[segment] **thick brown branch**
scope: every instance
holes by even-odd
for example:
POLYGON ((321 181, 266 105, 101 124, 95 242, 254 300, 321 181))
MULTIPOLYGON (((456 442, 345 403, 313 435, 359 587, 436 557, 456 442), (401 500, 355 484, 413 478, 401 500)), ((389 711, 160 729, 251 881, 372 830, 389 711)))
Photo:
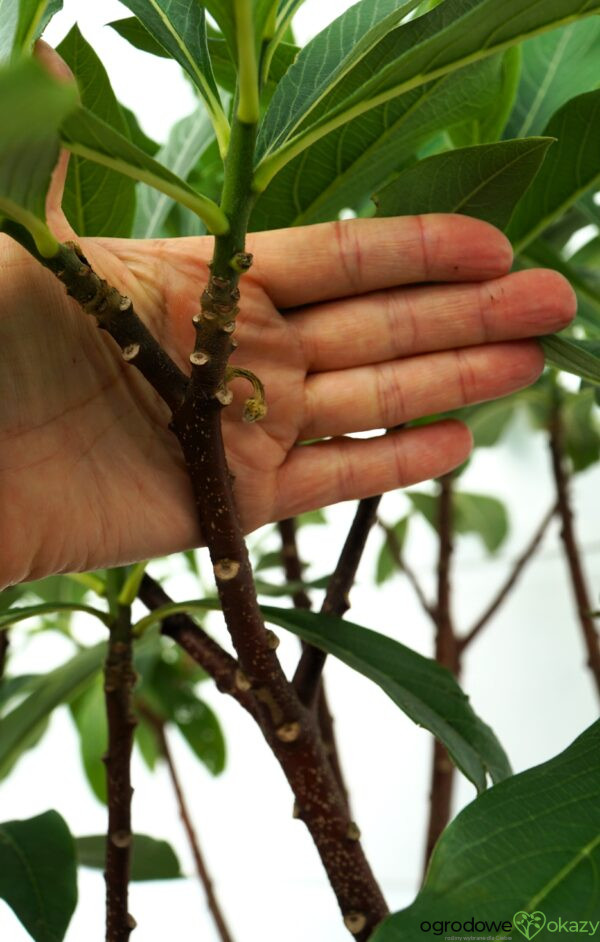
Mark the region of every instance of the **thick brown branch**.
POLYGON ((172 428, 181 444, 194 489, 201 528, 209 548, 224 616, 239 658, 240 666, 259 706, 261 728, 294 791, 299 815, 310 830, 350 931, 363 942, 388 911, 356 835, 356 826, 351 822, 324 750, 315 718, 303 706, 287 681, 275 653, 272 633, 266 631, 258 604, 249 560, 234 504, 231 481, 226 462, 220 426, 220 402, 195 384, 193 377, 190 394, 173 418, 172 428))
POLYGON ((435 623, 436 618, 434 608, 428 601, 424 591, 415 573, 404 558, 398 538, 392 527, 387 526, 382 520, 378 520, 378 523, 385 535, 388 549, 398 569, 403 571, 413 588, 421 606, 430 619, 435 623))
POLYGON ((180 816, 194 860, 199 879, 205 891, 207 903, 222 942, 233 942, 232 937, 215 893, 211 877, 201 851, 198 838, 191 817, 168 740, 165 725, 162 720, 143 704, 138 702, 137 707, 140 714, 150 725, 154 731, 158 741, 160 751, 166 763, 175 795, 180 816))
POLYGON ((65 285, 68 294, 77 301, 85 312, 94 316, 100 328, 107 331, 121 349, 124 360, 137 368, 166 403, 173 412, 183 400, 189 380, 163 349, 136 314, 131 299, 123 295, 94 272, 77 243, 60 244, 58 253, 50 258, 41 257, 29 235, 21 226, 9 225, 5 229, 16 239, 42 264, 51 271, 65 285))
MULTIPOLYGON (((323 743, 326 752, 336 780, 345 800, 349 812, 349 795, 341 765, 335 733, 333 716, 329 707, 325 684, 322 678, 319 688, 317 703, 317 717, 323 743)), ((301 583, 303 576, 303 565, 300 558, 296 536, 296 524, 294 518, 281 521, 278 526, 282 542, 282 555, 286 580, 291 583, 301 583)), ((292 597, 295 607, 307 610, 311 609, 311 601, 305 590, 301 588, 294 593, 292 597)), ((309 646, 302 642, 303 652, 309 646)))
MULTIPOLYGON (((439 541, 437 603, 435 610, 436 626, 436 660, 458 676, 460 672, 460 663, 451 611, 451 568, 453 552, 453 479, 450 474, 440 478, 439 513, 438 521, 439 541)), ((454 776, 454 767, 444 746, 437 739, 434 743, 430 799, 430 815, 428 825, 425 858, 426 867, 430 858, 433 848, 450 819, 454 776)))
POLYGON ((558 512, 561 523, 561 534, 578 616, 586 647, 589 667, 592 673, 597 690, 600 696, 600 642, 594 618, 591 613, 593 608, 583 568, 580 550, 576 538, 570 492, 570 479, 566 464, 564 452, 564 436, 559 404, 554 411, 550 429, 550 446, 552 465, 558 500, 558 512))
MULTIPOLYGON (((327 613, 343 616, 350 606, 349 595, 371 529, 375 522, 381 496, 375 496, 360 501, 334 572, 331 577, 321 611, 327 613)), ((312 646, 305 646, 294 677, 293 684, 302 702, 312 707, 317 699, 322 672, 326 658, 326 653, 312 646)))
POLYGON ((515 586, 528 564, 533 558, 541 545, 551 523, 557 512, 557 505, 555 504, 544 517, 529 543, 515 562, 509 575, 497 594, 468 633, 457 641, 460 653, 481 633, 503 604, 515 586))
POLYGON ((130 611, 128 607, 121 606, 110 631, 109 647, 105 667, 104 687, 108 728, 108 750, 104 759, 107 772, 108 814, 108 829, 106 847, 106 942, 126 942, 136 923, 128 912, 128 889, 132 840, 131 823, 131 800, 133 792, 130 777, 130 764, 136 720, 132 708, 132 693, 136 678, 133 667, 130 611))

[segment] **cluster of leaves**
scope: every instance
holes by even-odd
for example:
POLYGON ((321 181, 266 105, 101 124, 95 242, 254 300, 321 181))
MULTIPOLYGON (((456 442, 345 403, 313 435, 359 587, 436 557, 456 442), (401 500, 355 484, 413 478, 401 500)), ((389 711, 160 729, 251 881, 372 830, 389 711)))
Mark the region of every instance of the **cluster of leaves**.
MULTIPOLYGON (((545 342, 549 362, 583 379, 579 390, 568 393, 550 372, 533 389, 509 401, 464 411, 480 447, 499 442, 518 406, 538 428, 548 429, 559 389, 567 451, 576 472, 600 459, 600 437, 596 409, 600 379, 600 208, 595 198, 600 184, 599 90, 600 0, 406 0, 360 0, 300 51, 289 28, 301 0, 252 0, 263 89, 251 228, 278 228, 335 219, 343 209, 359 215, 452 212, 476 216, 503 228, 514 243, 517 267, 549 266, 567 275, 579 295, 579 315, 572 329, 545 342)), ((133 114, 118 101, 97 55, 75 26, 58 49, 78 79, 75 86, 52 81, 30 57, 31 44, 62 3, 9 0, 0 29, 0 222, 28 229, 42 254, 51 255, 57 246, 45 220, 45 198, 61 144, 72 152, 63 208, 79 235, 148 237, 221 232, 226 222, 218 206, 239 55, 233 3, 213 0, 204 4, 218 28, 208 26, 203 5, 162 0, 124 0, 133 15, 110 26, 144 53, 178 61, 199 96, 194 112, 175 125, 164 147, 146 137, 133 114)), ((494 733, 476 715, 450 672, 390 639, 341 619, 264 605, 264 617, 339 658, 380 686, 405 713, 444 743, 458 768, 484 793, 489 775, 497 785, 477 798, 447 829, 435 853, 425 886, 412 907, 394 916, 376 932, 377 942, 412 938, 420 920, 448 912, 471 915, 474 889, 482 919, 531 908, 598 904, 598 887, 587 883, 586 860, 597 864, 600 847, 598 741, 600 726, 593 726, 563 756, 516 777, 494 733), (560 854, 553 853, 559 828, 563 837, 560 854), (523 853, 515 859, 515 834, 523 853)), ((35 615, 37 630, 60 630, 77 644, 72 660, 45 675, 4 677, 0 690, 0 774, 7 775, 24 752, 40 741, 52 710, 67 703, 80 736, 84 772, 97 798, 106 800, 102 759, 106 737, 101 678, 105 644, 84 648, 73 640, 72 614, 78 611, 107 623, 114 573, 50 579, 3 593, 0 629, 35 615)), ((76 901, 75 862, 101 867, 100 837, 73 839, 55 811, 37 818, 2 825, 4 861, 0 891, 36 940, 63 938, 76 901), (28 878, 21 881, 15 858, 28 861, 28 878), (51 874, 41 846, 53 847, 51 874)), ((224 767, 224 741, 216 718, 197 694, 201 673, 145 620, 145 636, 136 644, 138 747, 150 769, 161 756, 157 728, 174 727, 214 775, 224 767)), ((454 496, 456 532, 478 534, 489 553, 499 549, 508 531, 508 512, 495 497, 458 491, 454 496)), ((176 877, 180 869, 169 846, 138 835, 134 877, 176 877)), ((437 528, 437 497, 409 491, 411 510, 437 528)), ((292 593, 298 586, 272 584, 261 577, 279 560, 260 554, 258 588, 265 597, 292 593)), ((378 562, 377 581, 392 577, 398 564, 385 543, 378 562)), ((406 551, 409 516, 392 527, 399 549, 406 551)), ((216 605, 210 598, 177 606, 199 614, 216 605)))

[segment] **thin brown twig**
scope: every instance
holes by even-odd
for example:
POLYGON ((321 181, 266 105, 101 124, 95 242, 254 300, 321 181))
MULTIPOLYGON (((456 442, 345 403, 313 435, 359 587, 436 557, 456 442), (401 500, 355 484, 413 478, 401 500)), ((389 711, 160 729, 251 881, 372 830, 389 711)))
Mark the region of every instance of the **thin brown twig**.
MULTIPOLYGON (((343 616, 350 606, 349 594, 355 580, 358 567, 370 532, 375 522, 378 508, 381 500, 381 495, 360 500, 358 507, 333 574, 329 581, 321 612, 343 616)), ((305 646, 293 679, 293 684, 302 702, 310 707, 315 704, 320 685, 323 668, 326 660, 326 652, 312 646, 305 646)))
POLYGON ((396 534, 393 529, 386 524, 379 518, 377 523, 385 535, 388 549, 394 560, 398 569, 402 570, 413 588, 422 608, 435 625, 435 609, 429 602, 416 574, 409 565, 405 559, 399 542, 396 534))
POLYGON ((600 695, 600 640, 592 612, 593 607, 586 581, 580 552, 575 532, 573 513, 570 494, 570 477, 566 464, 564 450, 564 432, 559 403, 554 409, 550 426, 550 448, 553 471, 558 500, 558 514, 561 521, 561 534, 578 616, 587 652, 588 662, 598 694, 600 695))
POLYGON ((132 843, 131 820, 131 800, 133 792, 131 785, 130 764, 136 720, 132 708, 132 693, 136 678, 133 666, 130 610, 128 606, 119 606, 117 614, 111 626, 105 670, 104 685, 108 731, 108 749, 104 759, 107 775, 108 827, 106 846, 106 942, 128 942, 131 931, 135 928, 135 921, 128 911, 128 890, 132 843))
MULTIPOLYGON (((338 785, 343 795, 349 812, 350 812, 349 793, 341 765, 335 732, 333 716, 329 704, 324 679, 321 678, 316 706, 318 723, 324 747, 338 785)), ((303 565, 301 561, 296 536, 296 522, 293 517, 279 522, 278 526, 282 543, 282 558, 287 581, 291 583, 301 583, 303 578, 303 565)), ((295 607, 307 610, 311 610, 312 604, 307 592, 303 588, 295 591, 292 597, 295 607)), ((302 642, 303 651, 309 646, 302 642)))
POLYGON ((168 740, 164 722, 156 715, 142 702, 138 702, 136 706, 141 716, 149 723, 157 738, 160 752, 165 761, 175 795, 180 816, 194 860, 199 879, 204 889, 208 907, 216 926, 221 942, 233 942, 233 938, 229 929, 214 889, 213 882, 200 848, 198 837, 191 818, 179 776, 168 740))
POLYGON ((511 571, 496 595, 470 630, 457 641, 459 652, 463 652, 483 630, 501 607, 541 545, 551 523, 557 513, 558 505, 554 504, 544 517, 529 543, 515 562, 511 571))

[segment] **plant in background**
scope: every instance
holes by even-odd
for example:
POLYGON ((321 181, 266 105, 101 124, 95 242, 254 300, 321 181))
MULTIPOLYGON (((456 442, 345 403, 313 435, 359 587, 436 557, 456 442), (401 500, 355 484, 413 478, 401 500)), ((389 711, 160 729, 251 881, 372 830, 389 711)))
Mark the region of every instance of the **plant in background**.
MULTIPOLYGON (((600 378, 599 229, 572 254, 572 234, 600 221, 595 192, 600 183, 598 57, 600 50, 600 0, 441 0, 360 0, 300 51, 294 43, 291 21, 302 0, 124 1, 134 16, 111 24, 130 44, 179 63, 199 96, 197 110, 175 126, 162 149, 142 133, 134 115, 116 101, 103 65, 75 26, 58 49, 78 82, 54 80, 32 56, 33 43, 62 3, 10 0, 0 26, 0 214, 3 230, 55 276, 119 349, 134 388, 153 387, 156 434, 178 443, 193 489, 198 520, 186 532, 203 537, 210 551, 217 592, 205 587, 193 552, 185 558, 199 579, 200 599, 172 601, 145 563, 15 585, 3 592, 0 619, 3 669, 13 625, 33 618, 32 645, 39 630, 61 630, 75 647, 72 659, 49 673, 1 680, 0 767, 4 775, 43 736, 51 710, 67 702, 80 735, 84 768, 95 794, 108 805, 108 836, 73 839, 56 812, 0 826, 1 894, 37 941, 63 938, 76 902, 76 864, 105 867, 108 941, 122 942, 135 927, 126 899, 129 879, 178 877, 180 867, 169 845, 131 832, 130 757, 135 740, 149 766, 166 761, 194 858, 222 940, 231 938, 207 874, 168 741, 175 728, 215 775, 224 767, 224 743, 217 719, 196 692, 208 676, 254 718, 295 794, 295 812, 311 833, 349 932, 358 940, 412 940, 423 921, 471 918, 474 905, 489 931, 507 931, 514 915, 569 906, 573 913, 598 911, 600 891, 592 876, 600 855, 600 724, 590 727, 563 755, 515 777, 496 735, 474 712, 458 683, 464 649, 478 637, 515 585, 555 517, 561 520, 564 548, 591 669, 600 691, 600 654, 592 594, 585 583, 569 495, 569 477, 600 459, 597 403, 600 378), (335 220, 348 208, 357 216, 459 212, 504 228, 513 244, 518 269, 544 265, 567 275, 579 297, 579 316, 569 331, 543 340, 549 367, 535 387, 500 403, 461 409, 481 448, 496 445, 516 408, 547 430, 556 485, 555 501, 498 594, 466 632, 459 631, 452 616, 452 563, 456 536, 476 532, 492 553, 508 532, 506 509, 497 499, 460 490, 460 469, 440 478, 438 495, 409 490, 411 513, 392 527, 378 519, 379 496, 361 500, 335 569, 326 582, 306 583, 295 539, 304 517, 279 523, 280 553, 255 551, 255 579, 244 542, 222 435, 243 453, 263 447, 259 423, 290 389, 276 388, 234 360, 241 280, 254 262, 245 245, 247 232, 335 220), (413 906, 390 917, 352 817, 321 675, 328 653, 377 683, 405 713, 435 736, 427 878, 413 906), (132 298, 97 274, 75 238, 58 241, 51 180, 62 146, 71 153, 61 208, 77 236, 163 237, 208 233, 215 237, 212 261, 199 305, 175 284, 182 313, 191 313, 195 335, 185 370, 165 337, 137 315, 132 298), (435 661, 342 618, 368 534, 376 524, 384 535, 376 581, 402 571, 412 582, 437 635, 435 661), (409 562, 409 520, 421 514, 439 534, 437 598, 427 599, 409 562), (303 651, 291 682, 276 657, 277 637, 267 623, 299 635, 303 651), (105 625, 108 640, 92 647, 78 645, 71 618, 76 611, 105 625), (479 796, 449 825, 454 769, 474 783, 479 796), (204 629, 203 614, 221 608, 237 655, 228 655, 204 629), (236 385, 248 389, 238 414, 228 419, 236 385), (311 589, 327 587, 320 613, 311 611, 311 589), (263 579, 277 564, 286 572, 283 588, 263 579), (577 392, 563 384, 558 369, 582 378, 577 392), (294 608, 264 604, 267 596, 291 596, 294 608), (137 598, 149 612, 135 622, 130 614, 137 598)), ((264 339, 257 359, 272 376, 282 338, 264 339)), ((130 267, 112 265, 118 284, 135 286, 135 242, 130 267)), ((236 486, 259 492, 260 466, 236 486)), ((260 508, 246 528, 268 519, 260 508)), ((317 424, 305 438, 326 437, 317 424)))

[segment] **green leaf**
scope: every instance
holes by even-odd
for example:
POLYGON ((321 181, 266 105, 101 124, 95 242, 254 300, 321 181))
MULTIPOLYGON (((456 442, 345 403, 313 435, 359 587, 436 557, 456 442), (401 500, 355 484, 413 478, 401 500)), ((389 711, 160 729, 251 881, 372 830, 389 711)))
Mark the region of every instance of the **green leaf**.
MULTIPOLYGON (((199 108, 193 113, 177 122, 171 130, 168 141, 156 154, 156 159, 181 179, 186 180, 193 168, 214 139, 211 123, 204 108, 199 108)), ((163 235, 163 228, 168 215, 174 205, 174 200, 166 194, 158 191, 144 184, 139 184, 137 192, 138 205, 133 232, 134 238, 155 238, 163 235)))
POLYGON ((56 811, 49 811, 27 820, 16 820, 0 824, 0 897, 6 901, 35 942, 61 942, 64 938, 77 902, 77 879, 74 841, 64 820, 56 811))
POLYGON ((64 145, 72 152, 94 161, 140 182, 146 183, 190 209, 203 219, 211 231, 219 235, 228 231, 228 220, 215 203, 198 193, 190 186, 88 110, 80 107, 62 124, 61 133, 64 145))
MULTIPOLYGON (((144 835, 133 834, 132 853, 130 878, 134 881, 164 880, 183 878, 178 858, 168 842, 144 835)), ((106 835, 92 835, 75 838, 78 862, 81 866, 97 869, 104 869, 105 863, 105 855, 106 835)))
MULTIPOLYGON (((398 570, 397 562, 389 547, 388 539, 385 539, 381 548, 376 565, 375 581, 377 585, 381 585, 396 574, 398 570)), ((396 538, 399 551, 402 552, 407 533, 409 520, 409 516, 405 516, 395 524, 392 528, 396 538)))
POLYGON ((49 715, 56 707, 76 696, 90 681, 94 674, 101 669, 106 650, 106 644, 102 643, 93 647, 85 648, 64 664, 39 677, 37 681, 33 682, 30 694, 9 713, 0 720, 0 777, 6 768, 10 768, 16 759, 39 732, 40 727, 46 722, 49 715))
POLYGON ((24 60, 9 68, 0 70, 0 126, 2 130, 0 141, 0 220, 3 214, 28 229, 35 240, 41 255, 51 255, 56 251, 57 243, 45 224, 45 203, 52 173, 57 162, 59 151, 58 128, 61 121, 76 105, 77 92, 74 83, 57 83, 34 60, 24 60))
MULTIPOLYGON (((521 47, 513 46, 500 56, 501 69, 500 78, 501 82, 500 87, 491 107, 484 107, 474 120, 468 121, 451 130, 451 137, 455 147, 464 147, 478 144, 494 142, 501 138, 514 104, 521 72, 521 47)), ((510 136, 515 138, 523 136, 515 134, 510 136)))
POLYGON ((515 402, 509 398, 505 398, 462 410, 455 414, 468 424, 473 436, 475 447, 492 447, 500 441, 515 414, 515 402))
POLYGON ((600 426, 593 388, 586 388, 576 395, 568 398, 562 410, 562 418, 566 450, 572 462, 573 470, 577 472, 581 472, 600 460, 600 426))
MULTIPOLYGON (((452 495, 454 530, 460 534, 474 534, 480 537, 488 551, 492 553, 500 547, 508 534, 508 520, 506 510, 503 504, 495 498, 477 494, 456 491, 452 495)), ((416 510, 423 515, 437 533, 438 529, 439 500, 436 496, 413 491, 406 491, 406 495, 411 501, 416 510)))
POLYGON ((146 765, 150 771, 154 771, 157 761, 160 756, 157 740, 155 733, 150 725, 142 719, 138 718, 138 723, 135 730, 135 742, 146 765))
MULTIPOLYGON (((130 236, 135 208, 135 181, 75 154, 70 158, 63 202, 64 212, 78 236, 101 236, 126 237, 130 236)), ((107 74, 101 61, 75 25, 57 48, 58 52, 70 67, 77 79, 82 104, 105 122, 125 136, 129 136, 129 126, 124 114, 114 94, 107 74)))
POLYGON ((485 220, 500 228, 506 227, 519 200, 530 185, 541 165, 552 142, 547 138, 528 139, 487 144, 451 151, 428 158, 404 171, 375 197, 379 216, 393 216, 437 212, 460 213, 485 220))
POLYGON ((72 699, 70 705, 71 713, 79 735, 81 758, 87 780, 93 792, 100 802, 107 804, 106 768, 102 759, 107 750, 108 734, 102 673, 98 673, 82 693, 72 699))
POLYGON ((207 44, 206 23, 204 5, 178 0, 124 0, 125 5, 135 14, 149 33, 186 71, 203 97, 214 125, 222 154, 226 152, 228 142, 229 128, 222 106, 212 70, 207 44))
POLYGON ((496 0, 447 0, 430 13, 394 28, 392 19, 384 20, 371 30, 365 21, 359 31, 356 26, 362 10, 365 17, 380 12, 382 5, 363 0, 307 45, 280 84, 267 111, 259 143, 261 162, 256 174, 256 189, 262 190, 283 165, 319 138, 357 116, 447 73, 504 50, 529 37, 599 11, 600 0, 507 0, 500 5, 496 0), (354 48, 340 60, 340 43, 335 40, 343 30, 339 23, 355 24, 351 38, 354 48))
MULTIPOLYGON (((218 24, 229 45, 233 57, 237 60, 237 39, 235 7, 234 0, 204 0, 206 9, 218 24)), ((254 27, 257 51, 260 47, 269 15, 277 0, 249 0, 252 10, 252 20, 254 27)))
POLYGON ((487 773, 497 782, 511 774, 510 766, 503 750, 491 729, 478 718, 452 674, 440 665, 392 639, 337 617, 298 610, 260 606, 267 620, 295 633, 308 642, 337 657, 352 668, 378 684, 405 713, 419 725, 423 726, 443 742, 457 766, 475 785, 479 791, 485 789, 487 773))
POLYGON ((110 22, 106 24, 118 33, 123 38, 136 48, 159 57, 170 59, 172 56, 162 44, 155 39, 154 35, 148 31, 142 22, 135 16, 110 22))
POLYGON ((16 58, 23 52, 27 53, 35 41, 41 34, 50 20, 62 7, 62 0, 0 0, 0 62, 7 61, 12 57, 16 58))
POLYGON ((570 265, 576 268, 591 269, 593 273, 596 277, 600 277, 600 236, 595 236, 579 249, 569 259, 570 265))
MULTIPOLYGON (((547 762, 502 782, 467 806, 445 830, 434 851, 423 888, 411 906, 385 920, 372 936, 371 942, 412 942, 421 936, 420 925, 424 920, 433 926, 449 918, 457 921, 482 920, 512 923, 515 913, 542 911, 547 921, 597 918, 600 911, 600 884, 597 877, 600 861, 600 720, 587 730, 564 752, 547 762)), ((495 936, 501 927, 488 925, 482 934, 495 936)))
POLYGON ((555 111, 575 96, 598 87, 600 80, 598 65, 600 54, 600 20, 592 19, 574 23, 527 41, 522 45, 522 77, 515 106, 507 128, 506 137, 521 137, 540 134, 555 111))
POLYGON ((440 122, 449 127, 467 117, 479 115, 482 108, 489 108, 500 91, 501 61, 495 57, 416 89, 351 121, 319 140, 284 167, 258 199, 252 217, 252 229, 270 229, 294 225, 305 225, 336 218, 340 210, 366 200, 376 188, 382 186, 407 158, 412 157, 416 148, 440 128, 440 122))
POLYGON ((577 340, 558 335, 543 337, 542 344, 548 363, 566 372, 572 373, 596 385, 600 384, 600 347, 597 341, 577 340))
POLYGON ((107 617, 106 613, 87 605, 77 603, 57 602, 49 603, 26 606, 16 606, 7 610, 0 615, 0 629, 13 625, 33 617, 40 617, 44 615, 53 615, 60 612, 82 612, 94 616, 107 625, 107 617))
POLYGON ((565 104, 551 119, 545 131, 545 136, 557 138, 558 142, 552 149, 541 171, 521 202, 513 216, 507 232, 518 253, 564 213, 587 191, 600 182, 600 90, 581 95, 565 104))

